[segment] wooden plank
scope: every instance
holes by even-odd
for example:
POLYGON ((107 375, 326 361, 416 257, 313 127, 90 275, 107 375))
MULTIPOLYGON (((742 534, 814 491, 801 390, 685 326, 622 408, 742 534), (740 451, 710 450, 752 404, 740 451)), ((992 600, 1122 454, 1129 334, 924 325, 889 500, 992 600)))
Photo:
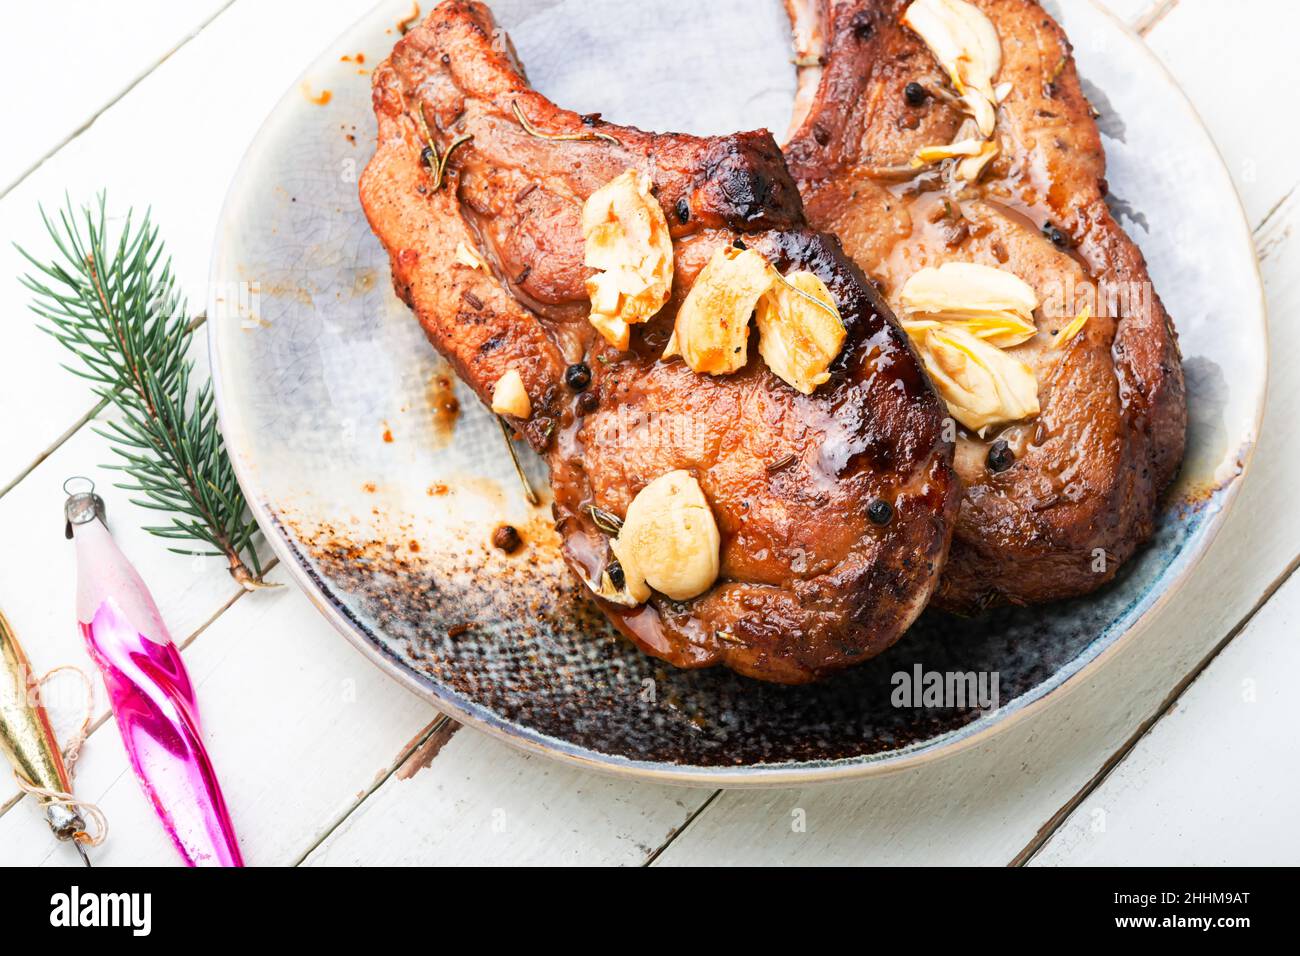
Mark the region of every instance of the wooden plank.
MULTIPOLYGON (((205 733, 249 865, 292 864, 405 755, 413 738, 437 716, 432 707, 399 688, 337 635, 299 591, 289 587, 239 600, 193 642, 184 654, 199 696, 205 733)), ((99 804, 109 818, 110 840, 93 853, 97 865, 167 865, 179 862, 131 773, 114 724, 110 721, 91 736, 80 760, 76 783, 78 794, 99 804)), ((53 840, 29 799, 0 818, 2 861, 9 865, 76 864, 75 852, 53 840)))
POLYGON ((227 4, 230 0, 192 0, 183 4, 165 0, 134 0, 127 14, 120 5, 89 0, 65 0, 61 3, 11 2, 0 5, 0 35, 7 40, 0 64, 0 83, 6 91, 6 126, 10 133, 0 154, 0 196, 14 183, 199 30, 227 4), (131 29, 121 29, 124 17, 129 16, 131 29))
POLYGON ((1294 639, 1300 622, 1300 577, 1292 576, 1244 630, 1210 665, 1164 718, 1140 741, 1130 756, 1080 805, 1030 865, 1134 865, 1185 866, 1224 865, 1294 865, 1300 858, 1300 824, 1294 812, 1294 796, 1300 789, 1300 761, 1295 744, 1294 676, 1300 672, 1300 643, 1294 639))
POLYGON ((470 728, 435 737, 353 812, 305 861, 309 865, 638 865, 709 797, 710 791, 645 785, 585 772, 523 753, 470 728))
POLYGON ((1288 0, 1254 0, 1229 6, 1203 1, 1178 3, 1147 36, 1147 41, 1184 89, 1211 131, 1241 195, 1251 226, 1257 226, 1300 179, 1300 169, 1287 158, 1295 155, 1300 142, 1300 133, 1291 122, 1264 122, 1261 102, 1274 90, 1285 89, 1294 55, 1289 43, 1296 20, 1296 6, 1288 0))
MULTIPOLYGON (((877 780, 794 791, 725 792, 659 856, 658 864, 737 863, 1007 863, 1037 838, 1039 828, 1080 792, 1146 719, 1158 713, 1165 697, 1253 607, 1256 601, 1293 565, 1300 550, 1300 516, 1289 491, 1300 462, 1300 425, 1293 412, 1300 400, 1300 337, 1279 333, 1272 338, 1268 406, 1262 436, 1249 477, 1217 541, 1168 611, 1089 681, 1048 708, 973 749, 916 770, 877 780), (800 810, 807 830, 791 831, 800 810)), ((1286 333, 1288 319, 1300 306, 1300 200, 1293 196, 1256 236, 1275 331, 1286 333)))
MULTIPOLYGON (((25 470, 96 404, 86 387, 60 372, 61 348, 35 327, 26 291, 12 279, 27 270, 11 243, 16 242, 39 255, 51 246, 38 216, 37 203, 58 208, 68 193, 77 203, 91 200, 99 190, 107 188, 114 212, 151 206, 174 260, 181 286, 197 309, 203 305, 213 231, 227 187, 246 147, 270 109, 301 72, 361 11, 354 0, 285 0, 274 5, 238 0, 91 125, 0 200, 0 267, 0 310, 7 318, 0 326, 0 408, 6 409, 4 441, 0 443, 0 489, 25 470)), ((65 60, 47 57, 48 66, 32 76, 69 69, 65 60)), ((105 16, 125 17, 114 5, 102 4, 105 16)), ((103 33, 117 40, 126 31, 114 30, 103 33)))

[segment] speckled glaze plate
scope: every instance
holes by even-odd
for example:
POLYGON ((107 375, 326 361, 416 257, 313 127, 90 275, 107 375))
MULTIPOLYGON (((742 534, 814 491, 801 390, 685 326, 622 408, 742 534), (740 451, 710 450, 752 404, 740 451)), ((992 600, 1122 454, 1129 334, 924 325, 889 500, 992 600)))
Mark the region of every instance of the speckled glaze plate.
MULTIPOLYGON (((1185 358, 1191 420, 1187 460, 1152 542, 1107 589, 1084 600, 963 620, 927 613, 904 640, 879 658, 817 686, 792 688, 759 684, 723 671, 674 672, 617 637, 587 602, 560 559, 547 503, 534 509, 525 503, 495 421, 451 375, 391 290, 387 260, 360 210, 355 181, 374 144, 368 70, 389 52, 411 0, 394 0, 371 11, 317 60, 264 123, 231 188, 215 243, 208 329, 222 425, 242 484, 266 535, 293 577, 337 629, 390 674, 452 716, 527 749, 607 771, 674 782, 729 785, 801 783, 891 770, 958 749, 1040 706, 1155 618, 1209 544, 1241 482, 1261 416, 1267 366, 1263 298, 1248 228, 1216 149, 1181 92, 1135 34, 1086 0, 1053 6, 1073 40, 1089 95, 1100 110, 1116 211, 1149 259, 1151 274, 1177 324, 1185 358), (892 707, 891 674, 918 666, 935 671, 996 671, 1001 705, 991 711, 892 707), (503 520, 521 529, 527 547, 508 557, 490 545, 493 529, 503 520)), ((788 125, 794 85, 787 26, 779 0, 598 0, 501 0, 493 5, 538 89, 565 106, 648 128, 707 133, 788 125)), ((546 487, 544 467, 526 460, 536 486, 546 487)))

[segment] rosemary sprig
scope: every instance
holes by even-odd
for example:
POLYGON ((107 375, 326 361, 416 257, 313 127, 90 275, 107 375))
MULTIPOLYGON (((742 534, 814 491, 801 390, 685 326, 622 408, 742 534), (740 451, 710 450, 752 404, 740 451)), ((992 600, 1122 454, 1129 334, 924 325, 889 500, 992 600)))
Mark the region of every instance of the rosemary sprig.
POLYGON ((617 146, 621 145, 620 141, 611 134, 594 131, 585 131, 573 133, 546 133, 535 127, 523 112, 517 101, 512 100, 512 112, 523 129, 531 136, 550 141, 581 141, 604 140, 617 146))
POLYGON ((431 135, 425 115, 423 103, 420 102, 417 113, 428 155, 426 163, 432 177, 431 189, 435 192, 440 189, 445 179, 446 170, 452 154, 457 148, 473 139, 473 134, 462 134, 452 140, 444 152, 440 154, 436 143, 431 135))
POLYGON ((116 486, 137 495, 135 505, 171 514, 171 523, 144 529, 166 540, 199 542, 207 548, 169 547, 176 554, 225 556, 231 576, 247 590, 268 587, 252 539, 258 529, 247 508, 217 426, 211 382, 191 390, 192 359, 187 357, 194 327, 178 294, 170 261, 147 212, 137 229, 128 213, 115 243, 108 236, 105 195, 100 193, 96 209, 85 207, 78 214, 69 203, 53 222, 42 207, 40 213, 59 255, 45 263, 18 246, 18 251, 37 270, 19 279, 34 296, 31 308, 42 320, 41 327, 77 357, 77 364, 63 366, 91 383, 94 393, 120 410, 121 417, 95 430, 110 441, 120 461, 104 466, 124 473, 130 480, 116 486))
POLYGON ((540 504, 540 499, 534 490, 523 468, 513 444, 513 440, 508 427, 504 419, 497 415, 501 431, 526 499, 530 505, 536 506, 540 504))

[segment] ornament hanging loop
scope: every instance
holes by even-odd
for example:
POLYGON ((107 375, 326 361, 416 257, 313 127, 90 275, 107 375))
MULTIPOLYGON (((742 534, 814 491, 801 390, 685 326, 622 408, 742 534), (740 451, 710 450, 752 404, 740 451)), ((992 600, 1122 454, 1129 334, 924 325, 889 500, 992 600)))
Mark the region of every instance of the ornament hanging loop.
POLYGON ((66 479, 62 486, 64 493, 69 496, 65 502, 65 538, 69 539, 73 538, 73 526, 84 524, 97 518, 102 522, 106 522, 106 507, 103 498, 95 493, 95 483, 85 476, 74 476, 66 479))

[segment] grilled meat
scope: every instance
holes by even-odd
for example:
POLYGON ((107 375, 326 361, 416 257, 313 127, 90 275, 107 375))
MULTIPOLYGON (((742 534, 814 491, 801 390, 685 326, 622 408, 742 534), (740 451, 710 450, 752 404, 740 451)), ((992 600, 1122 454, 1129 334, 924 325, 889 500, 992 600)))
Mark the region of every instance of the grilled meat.
POLYGON ((486 403, 506 371, 518 370, 532 406, 528 417, 507 419, 550 464, 555 516, 569 566, 590 584, 610 565, 608 514, 623 517, 634 494, 657 477, 681 468, 699 480, 721 533, 721 572, 714 586, 694 599, 675 602, 658 593, 636 608, 597 599, 618 628, 648 653, 687 669, 722 664, 759 679, 798 684, 874 655, 893 643, 925 605, 939 576, 959 495, 942 429, 943 408, 891 313, 833 237, 806 228, 801 201, 775 143, 766 131, 707 138, 647 133, 560 109, 529 88, 507 38, 481 3, 446 0, 400 42, 373 76, 379 146, 359 185, 365 213, 390 255, 395 289, 416 313, 430 340, 486 403), (759 358, 751 335, 748 363, 738 373, 713 378, 661 358, 678 306, 711 253, 736 242, 758 251, 780 270, 811 269, 830 287, 849 335, 828 381, 806 397, 774 377, 759 358), (609 348, 589 323, 580 214, 585 198, 630 167, 648 175, 671 228, 675 267, 671 300, 653 320, 633 328, 630 351, 609 348), (443 157, 456 137, 471 136, 451 153, 441 185, 422 125, 443 157), (461 242, 484 257, 484 269, 458 264, 456 250, 461 242), (566 380, 566 367, 585 365, 566 380))
POLYGON ((1174 328, 1150 282, 1143 256, 1114 220, 1106 204, 1105 159, 1093 114, 1081 87, 1069 43, 1058 25, 1033 0, 973 0, 997 29, 1003 54, 998 83, 1010 83, 993 136, 1001 151, 974 186, 953 180, 952 162, 918 171, 909 166, 919 147, 951 143, 965 121, 943 71, 921 39, 901 22, 908 0, 787 0, 802 66, 794 128, 785 152, 813 226, 837 233, 851 257, 876 279, 893 306, 907 277, 926 265, 970 261, 1011 271, 1033 286, 1040 300, 1069 304, 1072 290, 1098 289, 1090 320, 1064 350, 1049 346, 1076 314, 1073 307, 1038 316, 1039 334, 1011 352, 1034 369, 1039 385, 1040 415, 981 436, 961 433, 955 463, 965 489, 949 562, 935 600, 938 606, 969 613, 999 603, 1023 604, 1081 595, 1105 583, 1152 533, 1160 492, 1170 484, 1182 461, 1186 416, 1183 376, 1174 328))

